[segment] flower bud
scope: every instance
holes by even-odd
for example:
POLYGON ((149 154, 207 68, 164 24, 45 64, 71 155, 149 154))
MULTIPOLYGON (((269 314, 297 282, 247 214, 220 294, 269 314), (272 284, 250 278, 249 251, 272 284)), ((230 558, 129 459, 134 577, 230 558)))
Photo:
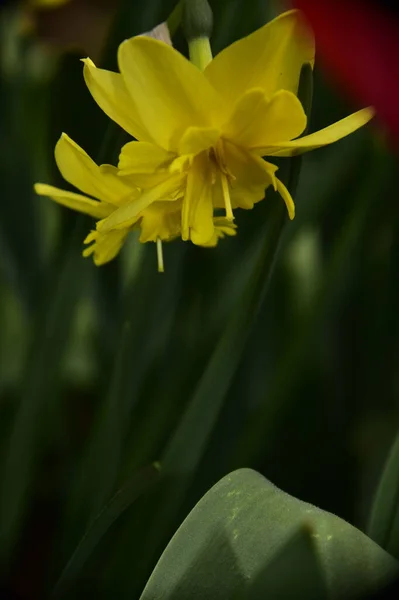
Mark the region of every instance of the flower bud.
POLYGON ((183 0, 183 21, 182 23, 184 34, 188 42, 198 38, 210 38, 213 26, 213 16, 211 8, 207 0, 183 0))
POLYGON ((213 20, 212 11, 207 0, 184 0, 183 9, 183 31, 188 42, 190 59, 200 70, 204 70, 207 65, 212 59, 212 54, 210 46, 209 39, 212 30, 213 20))

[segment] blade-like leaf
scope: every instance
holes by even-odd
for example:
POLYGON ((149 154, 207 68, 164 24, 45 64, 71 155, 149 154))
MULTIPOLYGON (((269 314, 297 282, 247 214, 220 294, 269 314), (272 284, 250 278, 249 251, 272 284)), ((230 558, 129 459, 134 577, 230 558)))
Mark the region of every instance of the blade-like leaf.
POLYGON ((0 538, 1 560, 8 560, 22 524, 26 504, 28 500, 29 485, 34 475, 39 452, 40 426, 46 407, 56 390, 63 357, 69 336, 78 298, 82 288, 81 281, 84 280, 83 269, 88 267, 88 263, 83 262, 80 253, 80 244, 83 234, 82 227, 83 223, 79 220, 68 245, 65 249, 65 259, 53 284, 53 288, 39 314, 25 371, 22 397, 13 424, 8 444, 6 448, 2 473, 2 482, 0 500, 0 538))
MULTIPOLYGON (((299 82, 298 95, 304 109, 304 111, 308 118, 306 128, 302 134, 305 135, 309 132, 309 124, 312 106, 313 96, 313 71, 311 65, 307 62, 302 68, 299 82)), ((293 190, 297 189, 303 161, 303 157, 299 155, 293 157, 291 160, 289 181, 288 182, 288 189, 293 190)))
MULTIPOLYGON (((2 57, 0 68, 0 178, 2 191, 0 201, 0 248, 2 259, 0 267, 11 283, 17 290, 28 314, 32 315, 38 306, 43 281, 42 244, 43 233, 40 222, 32 186, 32 162, 29 135, 35 135, 28 127, 31 122, 41 121, 44 113, 41 102, 29 102, 29 96, 32 91, 32 84, 26 58, 26 49, 19 33, 20 21, 17 11, 5 10, 0 13, 0 53, 2 57)), ((42 85, 40 100, 45 93, 42 85)))
MULTIPOLYGON (((62 249, 54 278, 49 285, 49 290, 43 296, 43 305, 40 309, 24 378, 24 391, 11 433, 4 466, 0 502, 0 537, 1 559, 8 560, 18 536, 29 497, 29 486, 34 474, 39 451, 39 425, 47 403, 56 392, 63 358, 69 337, 72 321, 83 282, 87 280, 83 270, 88 268, 90 263, 81 258, 81 245, 87 231, 85 220, 80 216, 62 249)), ((175 2, 156 3, 156 9, 149 4, 144 8, 129 0, 125 0, 121 5, 109 38, 101 65, 108 68, 115 63, 118 45, 124 38, 147 30, 166 18, 175 2)), ((99 163, 106 161, 105 157, 113 156, 119 152, 121 130, 111 122, 96 158, 99 163)), ((84 140, 97 139, 99 111, 85 114, 84 140)), ((68 90, 67 103, 71 103, 73 85, 68 89, 68 82, 64 82, 68 90)), ((76 74, 72 71, 71 75, 73 82, 76 74)))
POLYGON ((377 489, 370 516, 367 532, 370 537, 394 556, 399 559, 399 437, 398 435, 393 444, 377 489))
POLYGON ((77 580, 81 571, 96 548, 99 543, 112 525, 132 504, 136 499, 140 495, 150 487, 155 481, 158 475, 159 470, 157 465, 153 465, 137 473, 128 484, 119 490, 104 507, 93 521, 81 540, 62 573, 54 589, 52 596, 54 598, 62 598, 73 586, 77 580))
POLYGON ((282 404, 284 400, 288 403, 294 399, 293 391, 300 377, 307 355, 302 348, 310 346, 323 319, 334 304, 337 295, 346 289, 352 275, 353 261, 355 256, 361 253, 361 243, 368 242, 365 238, 366 225, 372 219, 375 198, 384 188, 388 192, 389 181, 386 177, 386 154, 375 148, 367 164, 369 171, 368 177, 357 190, 357 195, 352 201, 355 208, 348 215, 341 232, 330 252, 330 258, 325 269, 326 273, 322 285, 318 291, 314 310, 307 314, 294 338, 287 348, 273 374, 266 391, 265 399, 250 416, 247 427, 238 443, 234 457, 235 464, 252 464, 253 460, 264 448, 275 422, 275 414, 282 414, 282 404), (352 256, 352 262, 348 261, 348 256, 352 256))

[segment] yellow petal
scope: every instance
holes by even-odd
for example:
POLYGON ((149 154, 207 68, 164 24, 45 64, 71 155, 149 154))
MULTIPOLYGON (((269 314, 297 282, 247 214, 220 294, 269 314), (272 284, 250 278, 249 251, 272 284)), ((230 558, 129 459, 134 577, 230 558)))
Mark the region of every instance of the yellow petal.
POLYGON ((127 185, 117 176, 117 172, 115 168, 109 165, 100 167, 89 157, 85 151, 81 148, 70 138, 63 133, 56 145, 55 152, 55 156, 58 167, 64 179, 85 193, 89 195, 109 203, 117 205, 129 197, 134 197, 138 195, 137 189, 127 185))
POLYGON ((212 237, 206 244, 202 244, 202 246, 207 247, 214 247, 218 244, 219 240, 224 238, 226 236, 235 236, 237 232, 237 227, 233 222, 229 221, 224 217, 214 217, 214 233, 212 237))
POLYGON ((184 175, 179 174, 170 177, 166 180, 148 190, 144 190, 140 196, 136 199, 123 205, 117 209, 107 218, 97 223, 97 229, 102 232, 109 231, 113 229, 121 229, 129 227, 137 221, 141 212, 154 202, 162 200, 165 201, 176 201, 182 194, 182 187, 184 179, 184 175))
POLYGON ((214 217, 214 222, 215 228, 218 234, 224 234, 219 236, 223 238, 223 235, 233 236, 237 234, 236 233, 237 225, 228 220, 224 217, 214 217))
POLYGON ((263 155, 276 156, 291 156, 304 153, 312 150, 335 142, 352 133, 369 122, 374 115, 373 109, 365 108, 319 131, 295 140, 284 143, 269 145, 268 147, 255 150, 263 155))
POLYGON ((156 202, 143 211, 140 223, 141 232, 140 237, 140 242, 144 243, 146 242, 159 240, 169 240, 179 236, 181 229, 181 201, 174 202, 156 202))
POLYGON ((187 184, 182 207, 182 239, 191 239, 195 245, 202 245, 210 241, 214 233, 212 193, 212 188, 209 170, 208 159, 205 154, 199 154, 193 161, 192 166, 187 177, 187 184))
POLYGON ((304 63, 314 63, 314 42, 313 37, 301 20, 299 11, 292 10, 283 14, 250 35, 236 42, 222 51, 205 69, 205 74, 208 79, 228 103, 233 103, 249 89, 257 87, 262 88, 267 97, 271 97, 277 90, 282 89, 297 93, 301 68, 304 63))
POLYGON ((128 180, 120 179, 120 172, 118 168, 113 165, 103 164, 99 166, 102 181, 108 190, 109 186, 111 193, 109 194, 110 200, 114 205, 119 206, 140 196, 141 191, 137 184, 128 180))
POLYGON ((143 142, 137 142, 133 141, 123 146, 120 154, 118 167, 122 174, 145 173, 150 173, 163 168, 167 170, 170 163, 176 155, 167 151, 160 147, 154 144, 143 142))
POLYGON ((123 79, 120 74, 102 69, 98 69, 88 57, 82 61, 84 64, 84 79, 89 90, 95 101, 106 114, 132 136, 143 141, 152 141, 152 140, 139 118, 133 102, 127 90, 123 79))
POLYGON ((218 237, 217 232, 215 228, 212 236, 206 243, 198 244, 197 245, 208 248, 212 248, 216 247, 220 238, 224 236, 219 236, 218 237))
POLYGON ((176 155, 163 149, 159 146, 145 142, 138 142, 134 141, 123 146, 119 158, 118 169, 119 167, 119 176, 141 188, 148 188, 157 185, 169 177, 169 167, 176 155))
POLYGON ((46 184, 36 183, 33 188, 37 194, 43 196, 48 196, 57 203, 76 211, 86 214, 95 218, 101 219, 106 217, 111 214, 114 209, 112 205, 94 200, 82 195, 60 189, 46 184))
POLYGON ((184 133, 179 144, 178 150, 179 154, 186 155, 192 154, 194 155, 199 153, 202 151, 210 148, 216 144, 220 136, 220 130, 213 128, 189 127, 184 133))
MULTIPOLYGON (((230 195, 233 208, 237 208, 252 209, 255 203, 263 199, 265 195, 265 191, 269 185, 274 184, 274 173, 278 168, 267 163, 262 159, 226 141, 223 146, 225 162, 228 170, 234 177, 230 184, 230 195)), ((216 201, 216 193, 215 196, 214 205, 218 207, 223 207, 220 199, 216 201)))
POLYGON ((230 139, 237 145, 251 149, 255 147, 264 146, 298 137, 306 127, 307 119, 301 104, 297 97, 291 92, 281 90, 272 95, 271 100, 267 99, 262 89, 256 87, 242 95, 235 105, 233 112, 229 120, 223 128, 224 137, 230 139))
POLYGON ((119 205, 140 195, 140 191, 139 187, 120 179, 120 172, 118 168, 110 164, 101 164, 99 167, 99 175, 102 183, 108 191, 109 187, 108 197, 112 197, 112 204, 119 205))
POLYGON ((85 244, 93 244, 83 251, 83 256, 87 257, 94 254, 94 263, 99 266, 108 262, 114 258, 119 252, 128 234, 128 230, 115 230, 117 231, 112 231, 105 234, 102 234, 97 231, 91 231, 84 241, 85 244))
POLYGON ((212 127, 217 123, 223 111, 219 97, 202 73, 179 52, 161 41, 144 37, 135 37, 124 42, 119 47, 118 58, 120 70, 141 120, 152 137, 159 145, 168 150, 176 150, 182 134, 189 126, 212 127))
POLYGON ((276 179, 277 185, 277 191, 279 192, 283 199, 286 205, 289 217, 291 220, 294 219, 295 215, 295 206, 294 202, 290 193, 284 184, 278 179, 276 179))

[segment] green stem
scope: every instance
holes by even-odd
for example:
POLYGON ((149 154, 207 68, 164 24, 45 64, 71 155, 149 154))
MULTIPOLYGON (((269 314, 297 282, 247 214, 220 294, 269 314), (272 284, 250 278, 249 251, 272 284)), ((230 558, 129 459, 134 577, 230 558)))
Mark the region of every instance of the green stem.
POLYGON ((210 45, 209 39, 205 37, 201 37, 194 39, 190 40, 189 45, 189 53, 190 61, 202 71, 206 68, 206 67, 212 60, 212 53, 210 45))

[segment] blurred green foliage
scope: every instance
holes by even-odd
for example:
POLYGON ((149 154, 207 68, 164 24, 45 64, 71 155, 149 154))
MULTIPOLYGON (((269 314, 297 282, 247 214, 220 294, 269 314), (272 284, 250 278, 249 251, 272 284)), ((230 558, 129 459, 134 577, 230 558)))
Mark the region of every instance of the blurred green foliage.
MULTIPOLYGON (((60 183, 52 155, 56 139, 64 130, 100 162, 115 161, 126 134, 105 118, 84 87, 79 53, 46 51, 34 36, 20 35, 20 8, 11 5, 1 12, 0 133, 0 453, 0 555, 4 588, 17 591, 22 598, 53 597, 139 598, 154 567, 174 532, 209 488, 228 473, 243 466, 256 469, 288 493, 330 511, 364 531, 391 554, 399 559, 398 493, 398 446, 394 446, 367 525, 367 519, 384 461, 398 428, 399 296, 399 212, 395 160, 371 126, 330 147, 280 165, 285 182, 296 191, 297 217, 287 224, 281 200, 272 193, 252 211, 237 213, 239 235, 210 250, 175 241, 165 247, 166 274, 157 274, 154 245, 141 246, 133 238, 116 261, 99 269, 80 256, 88 221, 33 195, 32 184, 38 180, 60 183)), ((282 555, 269 555, 270 505, 253 513, 250 493, 245 507, 250 519, 240 526, 263 532, 264 551, 250 558, 260 571, 248 598, 268 593, 292 598, 292 591, 326 590, 312 523, 306 528, 299 517, 294 528, 281 524, 282 555), (303 567, 293 575, 291 592, 274 575, 290 571, 299 560, 303 567)), ((178 532, 150 580, 149 587, 166 561, 173 560, 161 582, 175 576, 188 548, 198 552, 195 574, 198 580, 203 564, 213 565, 226 586, 208 597, 183 568, 181 580, 172 582, 165 598, 229 597, 229 574, 242 549, 231 558, 231 540, 218 529, 223 561, 216 545, 204 546, 216 512, 223 522, 224 499, 216 494, 222 482, 207 495, 209 515, 200 518, 201 527, 184 538, 183 533, 201 509, 199 505, 178 532)), ((278 14, 279 6, 265 0, 213 0, 215 53, 278 14)), ((105 47, 102 66, 115 68, 116 48, 122 39, 147 31, 168 17, 176 4, 171 0, 122 0, 105 47)), ((310 130, 319 129, 351 111, 316 68, 310 130)), ((328 515, 334 535, 357 550, 360 532, 328 515)), ((231 475, 245 497, 251 485, 268 486, 248 470, 231 475)), ((387 572, 391 559, 367 539, 371 562, 387 572)), ((179 30, 174 42, 183 53, 188 49, 179 30)), ((298 511, 299 502, 279 492, 298 511)), ((347 577, 337 561, 337 580, 347 577)), ((244 568, 238 568, 237 579, 248 576, 244 568)), ((157 598, 150 590, 143 598, 157 598)))

